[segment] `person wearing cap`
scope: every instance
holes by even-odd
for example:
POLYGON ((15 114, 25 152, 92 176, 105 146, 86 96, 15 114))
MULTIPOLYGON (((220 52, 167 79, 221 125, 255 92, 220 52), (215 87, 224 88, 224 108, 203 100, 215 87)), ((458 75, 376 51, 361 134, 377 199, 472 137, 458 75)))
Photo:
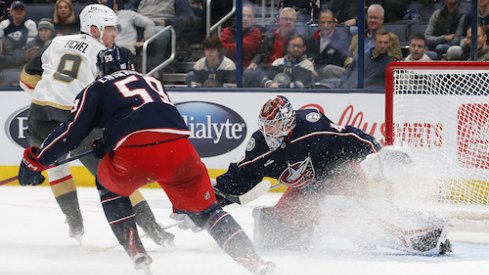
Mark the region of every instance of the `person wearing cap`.
POLYGON ((28 61, 41 49, 45 47, 54 37, 55 33, 54 25, 51 23, 50 19, 44 18, 39 21, 38 27, 38 34, 33 41, 27 43, 26 48, 25 60, 28 61))
POLYGON ((15 1, 11 4, 10 11, 10 16, 6 19, 0 22, 0 38, 5 38, 9 40, 13 45, 16 50, 24 50, 27 43, 33 40, 37 35, 37 27, 35 22, 30 19, 26 19, 26 13, 24 4, 20 1, 15 1))

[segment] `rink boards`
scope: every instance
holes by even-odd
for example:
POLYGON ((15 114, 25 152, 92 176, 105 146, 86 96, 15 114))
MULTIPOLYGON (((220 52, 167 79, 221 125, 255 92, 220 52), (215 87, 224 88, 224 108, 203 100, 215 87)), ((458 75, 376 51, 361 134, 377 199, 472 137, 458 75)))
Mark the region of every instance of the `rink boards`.
MULTIPOLYGON (((245 94, 230 90, 215 92, 189 92, 185 91, 169 92, 171 98, 183 116, 192 133, 191 140, 207 166, 212 178, 226 171, 230 162, 237 162, 244 154, 247 142, 252 133, 257 130, 257 116, 263 103, 277 93, 250 92, 245 94)), ((384 95, 372 93, 327 93, 287 92, 282 94, 289 98, 296 109, 304 105, 313 103, 323 105, 327 117, 341 125, 353 125, 361 128, 374 136, 383 144, 384 138, 384 95)), ((5 91, 0 93, 0 106, 1 120, 4 130, 0 135, 0 144, 2 144, 2 154, 0 154, 0 173, 3 179, 16 175, 24 146, 27 146, 26 134, 28 109, 30 102, 30 94, 20 91, 5 91)), ((72 169, 77 185, 93 185, 93 177, 83 168, 79 162, 74 161, 72 169)))

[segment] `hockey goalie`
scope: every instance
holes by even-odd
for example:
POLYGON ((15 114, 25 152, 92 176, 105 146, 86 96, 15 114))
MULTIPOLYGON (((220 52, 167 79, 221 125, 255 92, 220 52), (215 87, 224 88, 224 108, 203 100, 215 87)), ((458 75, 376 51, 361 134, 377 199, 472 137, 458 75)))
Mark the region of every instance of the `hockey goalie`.
POLYGON ((383 187, 382 195, 372 196, 371 186, 379 182, 390 182, 385 176, 401 176, 399 169, 412 165, 409 156, 404 152, 381 147, 373 137, 354 127, 349 126, 343 127, 336 124, 326 117, 321 107, 317 105, 309 105, 297 110, 293 109, 288 99, 283 96, 277 96, 264 104, 259 115, 259 130, 254 132, 248 143, 244 158, 238 162, 230 164, 227 172, 216 179, 216 193, 222 206, 234 203, 229 198, 245 194, 259 184, 265 176, 276 180, 288 188, 274 207, 257 207, 252 212, 255 220, 254 233, 254 241, 260 249, 278 249, 299 250, 308 249, 316 245, 323 236, 333 234, 346 236, 360 247, 369 249, 383 247, 417 253, 444 253, 451 252, 451 245, 446 237, 448 221, 443 215, 422 212, 392 204, 392 189, 383 187))

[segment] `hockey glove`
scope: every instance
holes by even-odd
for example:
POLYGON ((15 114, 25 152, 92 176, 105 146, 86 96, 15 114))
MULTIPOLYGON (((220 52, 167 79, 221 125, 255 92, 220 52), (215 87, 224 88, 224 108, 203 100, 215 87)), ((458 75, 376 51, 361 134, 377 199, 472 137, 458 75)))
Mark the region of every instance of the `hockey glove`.
POLYGON ((39 147, 32 146, 25 149, 22 161, 21 160, 20 168, 18 176, 20 185, 24 186, 29 185, 38 185, 44 183, 45 177, 40 173, 47 168, 39 162, 37 155, 39 151, 39 147))
POLYGON ((100 137, 101 138, 94 139, 92 143, 92 147, 93 153, 97 158, 102 159, 105 155, 106 153, 104 147, 103 139, 100 137))

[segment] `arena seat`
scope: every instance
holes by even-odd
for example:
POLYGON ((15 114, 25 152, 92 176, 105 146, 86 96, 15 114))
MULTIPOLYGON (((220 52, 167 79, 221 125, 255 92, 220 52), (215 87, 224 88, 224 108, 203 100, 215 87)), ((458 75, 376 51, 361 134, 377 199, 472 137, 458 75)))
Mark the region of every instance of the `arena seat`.
POLYGON ((424 35, 425 31, 427 27, 427 23, 422 23, 418 24, 411 24, 410 27, 410 35, 415 33, 419 33, 424 35))
POLYGON ((402 46, 408 43, 408 35, 409 25, 405 24, 387 23, 383 25, 383 27, 384 29, 397 35, 402 46))

